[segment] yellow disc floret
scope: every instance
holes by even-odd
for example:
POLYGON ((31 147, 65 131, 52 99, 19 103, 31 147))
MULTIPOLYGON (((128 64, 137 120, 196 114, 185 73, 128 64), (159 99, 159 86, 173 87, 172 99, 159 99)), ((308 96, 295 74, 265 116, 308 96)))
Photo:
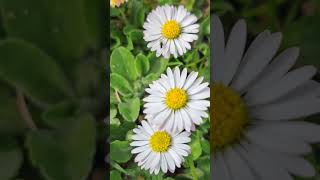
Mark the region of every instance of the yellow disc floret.
POLYGON ((247 108, 243 101, 238 93, 231 89, 221 84, 218 83, 211 86, 211 108, 212 106, 211 116, 210 141, 212 153, 216 151, 216 150, 223 149, 229 145, 231 145, 236 142, 242 137, 244 129, 246 128, 249 122, 249 118, 247 108))
POLYGON ((165 23, 164 24, 162 28, 162 34, 165 38, 170 39, 170 40, 175 39, 179 37, 181 33, 181 28, 179 24, 179 23, 174 20, 170 20, 165 23))
POLYGON ((150 137, 149 142, 150 146, 152 150, 152 151, 157 152, 164 152, 168 151, 169 148, 171 144, 171 136, 165 131, 157 131, 150 137))
POLYGON ((186 105, 188 98, 188 96, 185 90, 179 88, 175 88, 170 90, 166 93, 165 102, 168 108, 173 109, 171 110, 176 110, 182 108, 186 105))

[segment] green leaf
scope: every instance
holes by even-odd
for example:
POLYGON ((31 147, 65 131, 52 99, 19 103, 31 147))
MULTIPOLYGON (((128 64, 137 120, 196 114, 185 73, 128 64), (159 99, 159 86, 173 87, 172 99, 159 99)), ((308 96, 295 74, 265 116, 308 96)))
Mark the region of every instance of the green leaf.
POLYGON ((142 54, 138 54, 136 57, 136 67, 138 75, 141 77, 144 75, 146 75, 150 68, 150 64, 148 58, 142 54))
POLYGON ((146 10, 144 4, 143 6, 143 1, 132 1, 131 5, 132 5, 130 9, 132 10, 130 18, 130 22, 137 27, 141 28, 143 24, 145 19, 145 12, 146 10))
POLYGON ((210 144, 207 140, 203 139, 202 141, 201 139, 201 145, 203 152, 207 153, 205 154, 210 154, 210 144))
POLYGON ((204 35, 202 36, 209 35, 210 35, 210 16, 206 17, 201 23, 200 28, 200 33, 198 34, 204 35))
POLYGON ((190 63, 199 61, 199 54, 197 50, 192 51, 190 54, 188 54, 187 58, 183 59, 186 61, 184 62, 190 63))
POLYGON ((95 45, 97 39, 93 39, 92 33, 94 30, 90 29, 93 22, 87 22, 92 19, 86 16, 88 12, 88 7, 84 0, 57 0, 53 1, 33 0, 26 1, 14 0, 2 0, 1 3, 3 19, 4 19, 4 27, 9 37, 17 37, 32 43, 44 50, 50 55, 58 59, 62 65, 72 63, 76 60, 79 59, 85 55, 88 48, 95 45))
POLYGON ((139 98, 136 98, 129 100, 126 102, 120 103, 118 106, 120 114, 122 115, 124 119, 130 122, 133 122, 138 118, 140 109, 140 100, 139 98))
POLYGON ((87 179, 92 163, 95 150, 96 138, 96 129, 94 120, 88 113, 80 116, 70 125, 68 125, 62 129, 49 131, 43 130, 29 133, 26 142, 26 147, 29 153, 29 157, 33 165, 39 169, 41 173, 46 179, 55 180, 83 180, 87 179))
POLYGON ((113 171, 110 172, 110 180, 122 180, 121 175, 118 171, 113 170, 113 171))
POLYGON ((117 109, 111 108, 110 111, 110 118, 115 118, 117 114, 117 109))
POLYGON ((151 64, 149 73, 152 73, 158 76, 165 71, 166 68, 168 64, 169 60, 164 58, 157 58, 153 52, 148 58, 149 58, 149 60, 150 64, 151 64))
POLYGON ((35 47, 28 43, 19 40, 10 39, 0 42, 0 76, 12 85, 19 88, 27 95, 31 98, 40 102, 47 103, 55 103, 59 101, 68 97, 72 96, 72 91, 70 86, 62 71, 53 59, 39 49, 35 47))
POLYGON ((202 149, 200 141, 199 135, 197 132, 197 135, 193 134, 192 136, 192 140, 190 144, 191 150, 192 159, 195 160, 196 160, 200 157, 202 153, 202 149))
POLYGON ((158 75, 152 73, 150 74, 149 74, 145 77, 142 78, 142 83, 146 85, 150 84, 150 83, 158 78, 158 75))
POLYGON ((125 78, 118 74, 114 73, 113 72, 110 76, 110 86, 116 90, 119 91, 120 94, 124 96, 126 96, 132 93, 133 91, 132 87, 131 86, 127 80, 125 78))
POLYGON ((139 29, 133 29, 129 26, 126 26, 126 29, 124 31, 128 38, 129 38, 132 43, 133 41, 135 45, 139 44, 143 44, 145 42, 143 41, 142 41, 144 34, 143 36, 143 31, 139 29))
POLYGON ((109 137, 110 141, 119 140, 125 140, 126 138, 127 133, 128 131, 133 129, 136 125, 135 123, 131 122, 124 121, 123 123, 122 121, 120 128, 118 125, 114 124, 110 124, 110 135, 109 137))
POLYGON ((115 140, 117 141, 113 141, 110 145, 110 159, 115 161, 119 163, 124 163, 128 162, 131 158, 132 156, 131 152, 131 148, 128 141, 121 141, 115 140))
POLYGON ((3 180, 8 180, 13 178, 18 175, 18 173, 23 161, 23 157, 22 152, 18 146, 15 140, 16 139, 5 137, 0 137, 1 142, 0 149, 0 160, 1 164, 0 173, 0 179, 3 180))
POLYGON ((131 52, 127 49, 123 47, 120 47, 116 49, 111 53, 110 62, 110 68, 113 73, 116 73, 124 77, 128 80, 136 80, 137 76, 137 73, 135 67, 135 61, 134 57, 131 52))

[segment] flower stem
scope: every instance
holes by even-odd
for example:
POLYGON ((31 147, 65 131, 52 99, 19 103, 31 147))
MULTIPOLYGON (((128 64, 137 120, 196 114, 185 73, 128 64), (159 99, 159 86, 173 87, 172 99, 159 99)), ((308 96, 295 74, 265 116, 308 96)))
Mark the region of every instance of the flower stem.
POLYGON ((189 164, 191 172, 191 174, 193 178, 193 180, 198 180, 197 174, 196 173, 196 169, 194 165, 194 163, 192 157, 190 157, 189 160, 189 164))
POLYGON ((33 130, 37 130, 37 127, 33 120, 31 115, 29 111, 26 103, 25 100, 23 93, 17 87, 16 91, 17 97, 16 101, 18 110, 21 115, 23 120, 24 120, 27 125, 29 129, 33 130))

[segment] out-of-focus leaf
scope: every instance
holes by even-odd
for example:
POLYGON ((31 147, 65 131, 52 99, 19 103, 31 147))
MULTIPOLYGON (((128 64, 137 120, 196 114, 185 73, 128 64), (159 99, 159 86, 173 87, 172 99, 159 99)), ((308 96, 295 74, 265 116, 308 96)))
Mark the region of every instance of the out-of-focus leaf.
POLYGON ((113 170, 113 171, 110 172, 110 180, 122 180, 121 175, 118 171, 113 170))
POLYGON ((85 0, 85 6, 84 4, 86 15, 86 16, 88 27, 89 34, 91 35, 93 40, 98 44, 94 44, 98 46, 102 44, 106 44, 105 27, 105 23, 108 21, 106 17, 107 17, 107 12, 105 6, 105 0, 85 0))
MULTIPOLYGON (((97 66, 92 63, 79 63, 74 67, 75 75, 75 83, 74 83, 76 94, 80 96, 81 97, 96 97, 103 96, 101 95, 106 87, 105 78, 102 74, 101 71, 97 66)), ((106 74, 104 73, 103 73, 104 76, 106 74)), ((94 61, 93 59, 90 60, 94 61)))
POLYGON ((40 172, 46 179, 57 180, 82 180, 86 179, 91 168, 93 157, 95 150, 95 139, 96 129, 94 119, 89 115, 81 115, 73 123, 62 129, 51 131, 41 130, 43 131, 29 132, 26 142, 26 147, 29 153, 29 157, 33 165, 39 168, 40 172))
POLYGON ((117 141, 113 141, 110 145, 110 159, 111 159, 119 163, 125 163, 130 160, 132 155, 130 151, 131 151, 131 148, 128 141, 121 141, 115 140, 117 141))
POLYGON ((0 82, 0 132, 6 134, 19 134, 23 133, 26 129, 26 124, 22 119, 19 112, 18 112, 15 94, 11 92, 13 91, 5 84, 0 82))
POLYGON ((136 66, 137 72, 140 77, 146 74, 148 73, 146 72, 148 72, 150 68, 150 64, 148 59, 145 55, 141 54, 138 54, 136 57, 136 66))
POLYGON ((133 92, 133 90, 130 84, 129 83, 125 78, 118 74, 114 73, 113 72, 110 76, 110 86, 116 90, 118 90, 120 94, 125 96, 128 95, 133 92))
POLYGON ((3 180, 8 180, 13 178, 18 175, 18 169, 19 171, 21 164, 22 166, 23 157, 22 152, 16 142, 15 139, 6 137, 0 137, 1 144, 0 145, 0 160, 1 164, 0 173, 0 179, 3 180))
POLYGON ((130 100, 129 100, 126 102, 120 103, 118 107, 119 109, 120 114, 122 115, 124 119, 130 122, 133 122, 138 118, 140 109, 140 100, 139 98, 135 98, 130 100))
POLYGON ((77 113, 78 113, 79 107, 78 103, 77 103, 70 101, 63 101, 63 102, 53 105, 47 108, 47 110, 43 112, 42 117, 43 120, 45 124, 52 128, 61 128, 65 126, 69 123, 73 123, 75 121, 72 121, 77 113))
POLYGON ((59 101, 68 97, 72 96, 72 91, 70 86, 61 69, 52 58, 37 48, 28 43, 18 40, 11 39, 0 42, 0 77, 4 79, 14 86, 19 88, 27 95, 33 99, 45 103, 55 103, 59 101))
MULTIPOLYGON (((85 0, 57 0, 53 1, 33 0, 26 1, 14 0, 2 0, 0 5, 1 5, 3 11, 4 27, 9 37, 17 37, 33 43, 38 47, 45 50, 50 55, 56 58, 62 64, 66 65, 84 56, 89 47, 95 46, 97 39, 94 39, 92 33, 96 30, 90 29, 93 23, 91 17, 85 17, 90 14, 89 8, 85 0)), ((92 3, 94 2, 90 1, 88 2, 92 3)))
POLYGON ((287 27, 287 30, 284 37, 286 47, 291 46, 296 46, 300 47, 300 57, 298 62, 301 64, 306 65, 306 64, 310 65, 314 65, 318 67, 320 67, 319 55, 320 37, 316 35, 320 32, 320 24, 319 20, 320 16, 320 11, 319 13, 313 16, 311 16, 305 17, 291 24, 287 27))
POLYGON ((135 66, 135 61, 134 57, 130 51, 123 47, 120 47, 116 49, 111 53, 110 66, 110 68, 113 73, 116 73, 124 77, 129 80, 134 80, 137 78, 137 74, 135 66))

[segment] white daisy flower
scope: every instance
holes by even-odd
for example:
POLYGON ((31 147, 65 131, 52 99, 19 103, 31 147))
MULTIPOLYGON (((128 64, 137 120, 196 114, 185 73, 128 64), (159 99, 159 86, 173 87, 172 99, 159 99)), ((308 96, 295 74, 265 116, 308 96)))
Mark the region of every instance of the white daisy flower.
POLYGON ((146 21, 143 26, 145 30, 144 31, 144 40, 148 42, 147 47, 156 52, 157 57, 162 56, 169 59, 171 53, 175 58, 182 55, 187 52, 186 51, 191 49, 190 43, 198 39, 199 25, 200 24, 196 24, 197 17, 189 12, 182 6, 177 7, 167 5, 163 6, 160 6, 148 14, 146 21))
POLYGON ((145 108, 143 112, 146 114, 146 119, 152 124, 162 129, 173 131, 177 130, 181 131, 184 129, 189 132, 195 129, 195 125, 193 124, 199 125, 203 122, 203 118, 207 118, 208 114, 205 112, 210 105, 210 100, 204 100, 210 96, 210 90, 207 82, 203 83, 203 77, 198 77, 198 72, 191 72, 187 77, 187 70, 185 67, 181 73, 179 68, 175 66, 174 72, 169 68, 167 68, 167 74, 162 74, 160 79, 151 83, 145 92, 151 94, 142 100, 146 102, 144 105, 145 108))
POLYGON ((298 56, 299 52, 298 48, 291 48, 284 51, 275 57, 281 42, 281 33, 261 32, 245 52, 246 42, 246 21, 240 20, 233 28, 225 45, 223 26, 218 17, 213 15, 211 24, 212 31, 212 67, 211 76, 213 83, 211 87, 212 101, 211 147, 213 151, 212 164, 212 179, 222 179, 227 180, 234 179, 257 180, 293 180, 291 175, 309 177, 315 175, 314 168, 302 157, 312 151, 310 143, 320 142, 320 126, 302 121, 297 121, 297 119, 320 112, 320 84, 312 79, 316 72, 315 67, 307 66, 290 71, 298 56))
POLYGON ((168 170, 173 174, 177 166, 179 169, 184 161, 184 157, 186 157, 191 153, 191 148, 186 144, 191 141, 189 132, 182 132, 174 133, 167 131, 161 131, 157 129, 152 127, 147 121, 142 121, 140 125, 132 131, 135 133, 132 137, 133 141, 130 145, 135 148, 130 152, 137 155, 134 160, 143 169, 148 170, 152 174, 158 174, 161 169, 166 174, 168 170))

